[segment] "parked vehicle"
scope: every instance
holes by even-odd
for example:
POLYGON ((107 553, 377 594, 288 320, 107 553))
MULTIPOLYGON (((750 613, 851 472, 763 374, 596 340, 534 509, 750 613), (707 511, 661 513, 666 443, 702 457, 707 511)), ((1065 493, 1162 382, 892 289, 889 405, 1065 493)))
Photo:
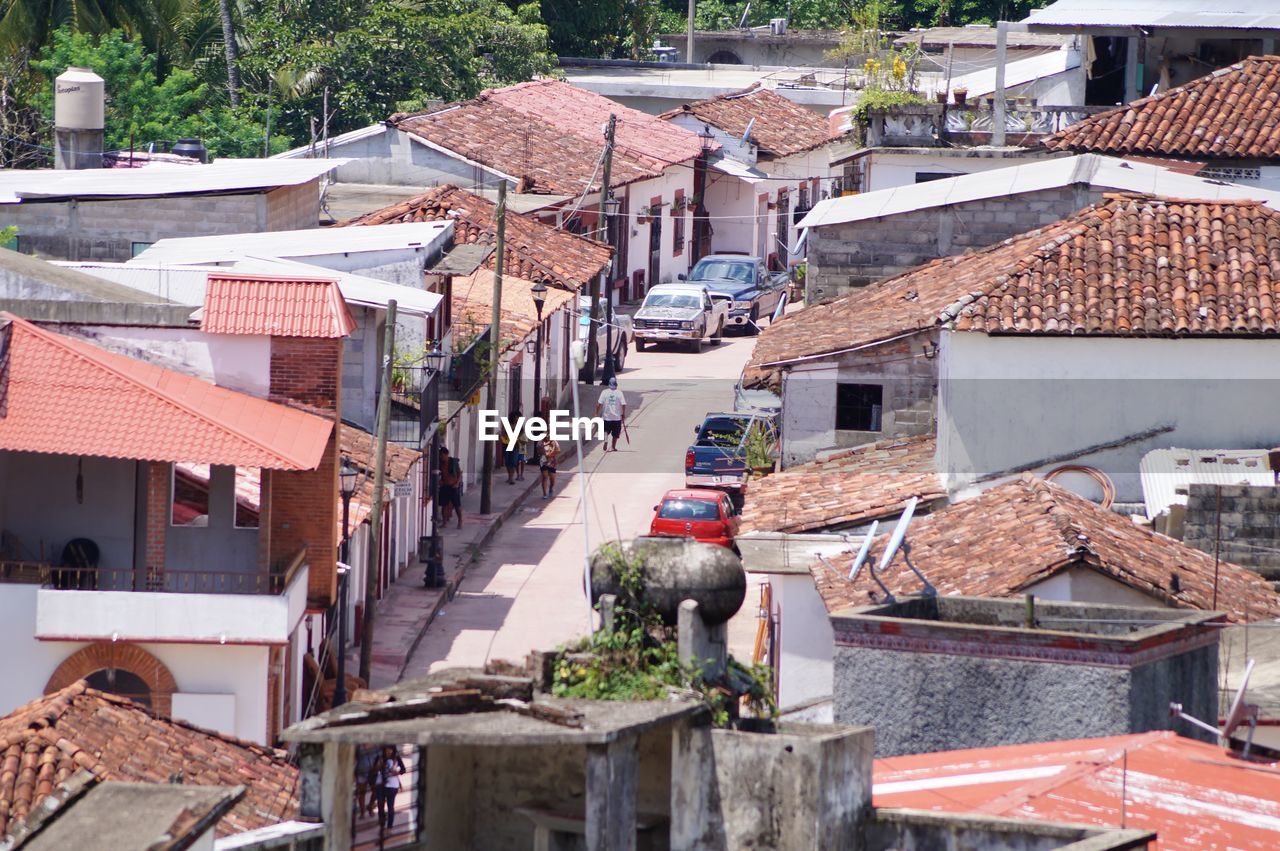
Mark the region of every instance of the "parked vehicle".
POLYGON ((719 344, 728 321, 730 296, 722 295, 714 296, 704 285, 688 283, 659 284, 649 290, 640 308, 633 317, 635 343, 637 351, 643 351, 647 344, 675 340, 686 341, 694 352, 701 352, 704 339, 709 339, 712 344, 719 344))
MULTIPOLYGON (((634 337, 633 318, 614 309, 612 320, 612 334, 607 326, 606 307, 602 305, 596 329, 598 361, 596 366, 602 369, 611 337, 615 359, 615 369, 621 370, 625 362, 628 349, 634 337)), ((589 296, 578 296, 578 337, 586 347, 588 342, 591 323, 590 313, 592 300, 589 296)))
POLYGON ((740 328, 750 335, 759 334, 760 322, 772 315, 784 297, 789 279, 788 272, 768 272, 765 261, 758 257, 726 254, 704 256, 694 267, 687 278, 689 283, 706 286, 713 295, 724 294, 731 300, 728 321, 728 326, 740 328))
POLYGON ((776 441, 776 427, 772 416, 748 413, 709 413, 701 425, 695 428, 696 440, 686 451, 685 466, 685 487, 706 487, 740 492, 746 485, 755 462, 762 464, 765 457, 772 461, 773 445, 776 441), (750 458, 751 454, 760 454, 762 458, 750 458), (765 446, 752 446, 752 441, 765 446))
POLYGON ((654 536, 691 537, 700 542, 715 544, 736 550, 734 542, 739 526, 737 512, 729 496, 721 491, 706 489, 675 489, 667 492, 660 503, 655 506, 649 534, 654 536))

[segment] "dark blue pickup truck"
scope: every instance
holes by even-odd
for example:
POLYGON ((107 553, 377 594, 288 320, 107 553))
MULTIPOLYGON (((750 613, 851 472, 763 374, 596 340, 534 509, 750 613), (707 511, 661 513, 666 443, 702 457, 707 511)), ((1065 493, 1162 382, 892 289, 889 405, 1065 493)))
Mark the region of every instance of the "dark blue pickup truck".
POLYGON ((762 429, 771 453, 776 436, 776 428, 772 418, 766 415, 745 413, 710 413, 695 431, 697 436, 694 444, 687 449, 685 461, 685 487, 706 487, 735 491, 741 490, 749 479, 748 444, 755 426, 762 429))

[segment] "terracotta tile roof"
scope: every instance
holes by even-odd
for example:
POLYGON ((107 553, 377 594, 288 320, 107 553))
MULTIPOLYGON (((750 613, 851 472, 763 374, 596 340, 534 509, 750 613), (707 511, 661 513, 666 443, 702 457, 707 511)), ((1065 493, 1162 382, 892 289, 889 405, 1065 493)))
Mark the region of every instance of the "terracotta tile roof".
MULTIPOLYGON (((492 317, 493 273, 482 269, 468 277, 454 280, 452 305, 455 351, 464 348, 490 325, 492 317)), ((504 352, 518 345, 537 330, 536 309, 530 292, 532 282, 504 275, 502 295, 500 339, 504 342, 504 352)), ((544 320, 557 311, 571 304, 576 296, 564 290, 548 289, 542 313, 544 320)))
POLYGON ((286 278, 277 276, 209 273, 208 277, 201 324, 204 331, 211 333, 319 338, 342 338, 357 328, 335 279, 286 278))
POLYGON ((1229 159, 1275 158, 1280 151, 1280 56, 1262 56, 1250 58, 1177 87, 1086 118, 1042 140, 1049 149, 1127 154, 1131 153, 1196 158, 1229 159))
POLYGON ((754 482, 747 493, 741 519, 741 531, 803 532, 849 526, 900 513, 912 496, 918 496, 923 504, 938 503, 946 498, 935 464, 936 439, 931 435, 884 440, 836 453, 824 459, 792 467, 754 482))
POLYGON ((0 397, 5 409, 0 421, 0 447, 5 450, 160 461, 207 463, 286 470, 308 470, 317 468, 334 424, 324 419, 102 349, 90 343, 47 331, 7 313, 0 313, 0 397))
POLYGON ((611 185, 615 187, 658 176, 666 166, 691 160, 701 153, 701 139, 693 133, 589 91, 555 80, 538 80, 484 92, 476 98, 427 113, 391 115, 389 122, 396 128, 518 180, 520 192, 578 195, 586 190, 599 191, 598 165, 605 146, 601 128, 613 113, 617 118, 611 185))
MULTIPOLYGON (((1073 566, 1090 567, 1171 607, 1208 610, 1212 607, 1215 566, 1212 556, 1135 524, 1131 519, 1103 508, 1057 485, 1026 475, 912 522, 908 535, 912 562, 942 594, 1007 597, 1073 566), (1172 588, 1176 573, 1178 590, 1172 588)), ((1280 597, 1264 579, 1247 569, 1224 561, 1218 565, 1217 607, 1235 622, 1280 618, 1280 597)), ((852 553, 811 568, 819 590, 831 611, 872 601, 868 593, 878 589, 865 567, 853 583, 847 580, 852 553)), ((898 553, 881 578, 894 594, 919 593, 920 584, 898 553)), ((877 563, 889 534, 877 535, 867 561, 877 563)))
POLYGON ((297 816, 297 769, 289 764, 285 753, 160 716, 124 698, 90 689, 82 681, 21 707, 0 720, 0 835, 25 818, 31 809, 78 770, 87 769, 101 779, 162 784, 181 772, 184 784, 225 787, 247 786, 247 794, 218 825, 219 836, 264 827, 297 816))
POLYGON ((1280 333, 1280 260, 1273 259, 1273 247, 1280 238, 1280 213, 1257 202, 1170 200, 1141 197, 1114 197, 1045 228, 1030 231, 977 252, 940 259, 891 279, 858 289, 839 299, 790 314, 761 333, 751 360, 754 367, 876 343, 896 336, 954 322, 954 328, 992 333, 1119 336, 1272 336, 1280 333))
POLYGON ((833 139, 827 118, 757 84, 749 88, 682 105, 658 116, 668 120, 680 114, 688 114, 733 136, 741 137, 754 118, 751 135, 758 147, 758 154, 767 157, 783 157, 820 147, 833 139))
MULTIPOLYGON (((612 249, 600 242, 557 229, 534 218, 509 211, 506 218, 504 272, 532 281, 578 290, 585 289, 610 264, 612 249)), ((338 226, 427 222, 451 219, 455 222, 454 239, 457 244, 493 244, 496 238, 495 203, 452 185, 446 184, 392 206, 343 222, 338 226)), ((492 269, 496 259, 491 256, 484 267, 492 269)))
POLYGON ((1280 845, 1280 766, 1274 763, 1246 762, 1227 756, 1219 745, 1192 740, 1166 730, 1105 738, 1072 740, 891 757, 874 760, 873 802, 876 807, 899 807, 984 816, 1024 818, 1089 825, 1114 826, 1123 822, 1128 828, 1157 831, 1158 849, 1267 851, 1280 845))

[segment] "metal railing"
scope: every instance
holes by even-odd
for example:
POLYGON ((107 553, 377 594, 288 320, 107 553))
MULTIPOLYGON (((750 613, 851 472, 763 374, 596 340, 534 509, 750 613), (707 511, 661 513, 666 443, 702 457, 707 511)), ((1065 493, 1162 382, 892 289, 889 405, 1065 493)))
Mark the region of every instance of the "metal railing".
POLYGON ((389 423, 389 440, 394 443, 420 448, 438 419, 442 379, 440 371, 424 366, 396 367, 398 382, 392 391, 391 419, 389 423))
POLYGON ((252 571, 214 571, 175 569, 166 570, 98 567, 68 567, 32 562, 0 562, 0 581, 36 584, 56 590, 82 590, 203 594, 246 594, 277 595, 283 593, 306 561, 306 551, 302 550, 281 570, 268 572, 252 571))
POLYGON ((472 341, 465 350, 454 355, 448 369, 448 376, 442 392, 444 399, 458 401, 469 398, 486 378, 488 367, 490 328, 486 327, 483 332, 472 341))

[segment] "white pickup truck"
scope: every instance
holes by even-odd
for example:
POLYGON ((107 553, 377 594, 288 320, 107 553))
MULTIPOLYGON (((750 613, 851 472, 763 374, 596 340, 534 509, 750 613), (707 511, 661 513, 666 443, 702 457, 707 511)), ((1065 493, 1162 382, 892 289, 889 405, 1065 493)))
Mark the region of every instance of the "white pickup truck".
POLYGON ((639 310, 633 315, 634 335, 637 351, 643 351, 647 344, 668 341, 686 341, 694 352, 701 352, 704 339, 709 339, 712 344, 719 344, 728 321, 731 298, 723 295, 716 297, 703 285, 691 283, 658 284, 649 290, 639 310))

